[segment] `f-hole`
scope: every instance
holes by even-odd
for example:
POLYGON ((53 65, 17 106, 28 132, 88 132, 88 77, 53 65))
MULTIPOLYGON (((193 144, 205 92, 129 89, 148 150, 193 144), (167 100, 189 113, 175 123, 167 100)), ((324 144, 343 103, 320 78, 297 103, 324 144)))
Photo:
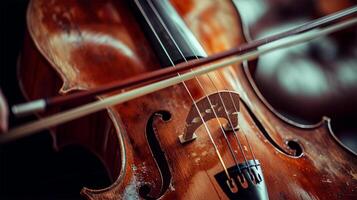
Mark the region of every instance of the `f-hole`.
POLYGON ((263 134, 268 141, 276 148, 285 154, 290 156, 297 157, 301 156, 303 154, 303 150, 299 143, 295 142, 296 141, 291 140, 286 143, 289 148, 289 149, 284 148, 282 147, 274 141, 274 140, 265 129, 248 105, 247 105, 243 99, 241 99, 241 101, 244 106, 245 107, 252 118, 256 125, 263 134))
POLYGON ((294 151, 294 155, 296 156, 300 156, 304 153, 303 152, 301 145, 297 142, 293 140, 289 140, 291 141, 287 141, 287 146, 294 151))
POLYGON ((161 197, 169 187, 171 180, 172 175, 171 174, 168 163, 166 159, 165 155, 161 148, 157 138, 156 137, 156 131, 153 124, 154 124, 155 120, 158 118, 163 121, 167 121, 171 119, 171 115, 169 112, 165 111, 158 111, 154 113, 153 113, 149 119, 146 126, 146 135, 148 143, 157 165, 159 169, 160 175, 161 173, 162 184, 160 188, 160 193, 154 196, 153 197, 150 193, 152 186, 148 184, 142 185, 139 189, 139 193, 142 198, 147 199, 157 199, 161 197))

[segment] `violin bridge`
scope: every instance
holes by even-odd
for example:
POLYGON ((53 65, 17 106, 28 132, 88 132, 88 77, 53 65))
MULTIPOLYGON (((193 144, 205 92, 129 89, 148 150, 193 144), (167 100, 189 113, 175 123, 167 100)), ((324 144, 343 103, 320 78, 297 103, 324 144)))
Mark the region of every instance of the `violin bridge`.
POLYGON ((221 91, 216 93, 211 94, 200 99, 196 103, 197 109, 195 105, 192 105, 186 119, 186 124, 185 129, 183 134, 179 135, 179 139, 181 143, 185 143, 193 140, 197 138, 195 131, 204 123, 208 121, 217 117, 226 119, 226 123, 223 128, 226 131, 238 130, 239 128, 238 122, 239 102, 240 98, 238 93, 233 92, 229 91, 221 91), (211 109, 213 108, 215 112, 211 109), (232 122, 233 128, 231 125, 232 122))

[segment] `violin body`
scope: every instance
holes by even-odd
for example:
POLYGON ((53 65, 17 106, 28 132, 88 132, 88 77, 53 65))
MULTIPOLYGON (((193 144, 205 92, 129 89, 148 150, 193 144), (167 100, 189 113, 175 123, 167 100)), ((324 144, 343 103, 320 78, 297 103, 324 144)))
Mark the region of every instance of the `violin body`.
MULTIPOLYGON (((186 89, 182 83, 130 101, 52 129, 54 147, 58 149, 67 145, 81 145, 97 155, 107 169, 112 181, 109 187, 98 190, 83 188, 82 195, 88 199, 233 199, 235 192, 248 198, 269 199, 353 199, 357 197, 357 168, 356 155, 343 146, 334 136, 327 118, 315 125, 309 126, 300 125, 284 118, 266 103, 254 86, 249 71, 249 66, 243 63, 209 73, 211 80, 206 74, 185 82, 195 102, 209 101, 208 96, 226 91, 240 98, 239 107, 237 139, 232 131, 225 131, 226 139, 219 124, 227 122, 224 118, 207 120, 207 126, 227 168, 231 169, 236 163, 227 146, 228 140, 243 171, 247 170, 246 164, 253 164, 255 172, 243 172, 244 183, 233 188, 230 195, 223 189, 227 183, 218 181, 218 175, 224 172, 208 134, 203 125, 195 130, 197 138, 184 144, 180 142, 179 137, 188 130, 187 119, 194 106, 186 89), (249 183, 249 176, 261 177, 249 183), (204 86, 203 90, 197 82, 204 86)), ((19 78, 24 94, 30 99, 87 90, 161 68, 159 59, 127 1, 60 1, 32 0, 29 5, 27 16, 28 32, 19 64, 19 78)), ((192 32, 208 55, 226 50, 246 42, 244 37, 239 14, 231 1, 170 0, 173 6, 192 32)), ((208 114, 213 109, 206 107, 202 112, 208 114)), ((108 95, 97 96, 98 100, 108 95)))

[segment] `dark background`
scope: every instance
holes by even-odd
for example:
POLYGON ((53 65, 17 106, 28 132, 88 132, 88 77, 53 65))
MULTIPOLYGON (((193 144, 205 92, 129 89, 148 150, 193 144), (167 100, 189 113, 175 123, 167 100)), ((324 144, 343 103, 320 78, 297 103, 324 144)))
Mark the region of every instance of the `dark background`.
MULTIPOLYGON (((102 188, 110 184, 109 180, 102 164, 92 155, 79 147, 70 146, 56 153, 52 148, 52 140, 48 133, 35 135, 15 142, 0 146, 0 199, 80 199, 80 189, 84 186, 92 188, 102 188)), ((25 20, 26 7, 28 2, 27 0, 8 0, 1 2, 1 20, 0 24, 1 28, 0 81, 0 86, 10 105, 26 101, 25 100, 18 87, 16 72, 16 64, 23 42, 24 31, 26 27, 25 20)), ((344 141, 350 141, 350 147, 356 147, 356 139, 351 139, 350 135, 356 133, 356 114, 349 114, 332 121, 335 130, 344 141)), ((10 126, 15 124, 13 117, 10 117, 10 126)), ((32 119, 29 117, 19 121, 26 121, 32 119)), ((271 102, 275 100, 270 98, 271 102)), ((18 119, 15 123, 19 123, 18 119)))
MULTIPOLYGON (((357 30, 356 25, 345 29, 296 46, 278 50, 260 57, 257 62, 252 62, 251 69, 257 66, 254 72, 253 77, 257 86, 264 97, 280 114, 300 124, 315 124, 320 122, 323 116, 330 118, 333 133, 349 148, 357 153, 357 51, 357 30)), ((357 6, 357 0, 342 0, 338 1, 314 0, 233 0, 236 4, 243 22, 246 26, 246 38, 256 40, 278 33, 297 26, 304 22, 323 17, 353 6, 357 6)))
MULTIPOLYGON (((80 199, 80 191, 83 186, 91 188, 101 188, 110 184, 105 170, 101 163, 92 155, 79 147, 72 146, 63 149, 59 152, 55 152, 52 148, 52 139, 48 133, 37 135, 4 145, 0 146, 0 199, 80 199)), ((25 27, 25 15, 28 0, 9 0, 7 1, 1 1, 1 27, 0 82, 0 86, 10 105, 26 101, 19 90, 16 74, 16 63, 22 46, 25 27)), ((12 116, 10 119, 10 126, 15 123, 12 116)), ((21 121, 29 120, 30 117, 21 121)))

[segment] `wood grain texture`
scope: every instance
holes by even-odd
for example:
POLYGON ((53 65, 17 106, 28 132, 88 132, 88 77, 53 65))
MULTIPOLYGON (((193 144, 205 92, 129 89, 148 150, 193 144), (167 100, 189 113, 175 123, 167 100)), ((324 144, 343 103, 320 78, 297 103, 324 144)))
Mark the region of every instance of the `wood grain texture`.
MULTIPOLYGON (((76 143, 87 147, 101 159, 107 168, 113 181, 112 185, 101 190, 83 189, 81 194, 88 199, 142 199, 139 190, 144 185, 150 185, 149 196, 165 199, 227 199, 213 176, 223 170, 204 128, 200 127, 197 132, 198 138, 190 143, 182 145, 177 138, 184 131, 186 118, 192 103, 185 88, 180 84, 107 109, 107 110, 53 129, 56 146, 76 143), (172 177, 169 188, 162 194, 161 187, 163 180, 147 139, 147 126, 153 126, 154 133, 167 160, 172 177), (172 115, 168 121, 164 121, 158 116, 154 118, 152 125, 147 123, 151 116, 159 111, 166 111, 172 115)), ((19 75, 24 91, 30 99, 46 96, 91 89, 114 81, 157 69, 159 65, 157 60, 134 17, 125 1, 90 1, 72 0, 64 1, 32 0, 28 9, 28 27, 30 36, 25 41, 25 46, 20 66, 19 75), (59 88, 62 80, 63 86, 59 88)), ((331 134, 327 119, 313 127, 301 127, 290 124, 280 118, 257 96, 243 67, 236 65, 209 74, 216 85, 212 85, 207 75, 198 77, 205 89, 201 89, 195 80, 186 81, 190 91, 196 101, 206 95, 216 92, 215 86, 220 90, 231 90, 238 92, 245 104, 241 104, 239 120, 240 127, 239 138, 249 159, 253 158, 248 149, 248 145, 243 134, 247 136, 257 159, 261 164, 270 199, 355 199, 357 195, 357 161, 355 155, 342 147, 331 134), (303 147, 303 155, 298 156, 287 155, 293 153, 286 142, 291 140, 295 141, 303 147), (268 140, 253 120, 250 109, 272 139, 268 140), (273 140, 282 150, 272 145, 273 140)), ((229 49, 245 42, 242 32, 239 15, 230 1, 170 0, 209 55, 214 53, 229 49)), ((216 120, 210 120, 208 124, 225 163, 230 168, 234 163, 216 120)), ((227 135, 240 162, 245 161, 231 132, 227 135)))

